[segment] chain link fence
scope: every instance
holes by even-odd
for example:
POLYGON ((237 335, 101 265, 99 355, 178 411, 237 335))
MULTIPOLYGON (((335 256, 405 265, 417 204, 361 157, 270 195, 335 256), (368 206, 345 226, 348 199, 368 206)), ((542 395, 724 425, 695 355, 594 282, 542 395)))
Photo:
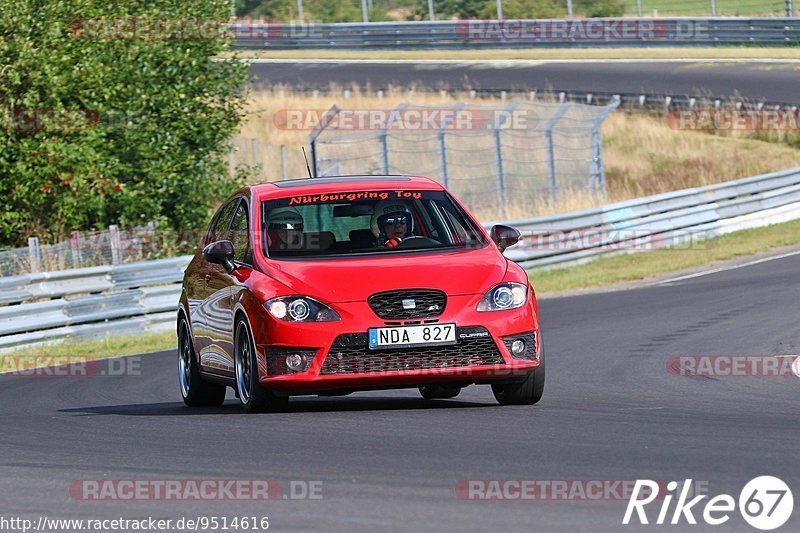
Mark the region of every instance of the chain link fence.
POLYGON ((120 264, 169 257, 197 245, 200 241, 202 230, 179 232, 158 229, 152 224, 144 227, 127 230, 112 226, 102 231, 73 231, 69 240, 53 244, 40 244, 38 237, 29 237, 27 247, 0 250, 0 276, 12 276, 40 272, 45 272, 97 266, 120 264))
POLYGON ((483 220, 522 217, 530 213, 530 206, 540 202, 554 203, 563 195, 605 196, 606 188, 600 125, 620 103, 616 98, 609 105, 597 106, 574 103, 543 103, 514 100, 502 105, 486 105, 460 104, 447 107, 430 107, 405 104, 391 110, 346 110, 334 106, 325 114, 308 138, 315 175, 382 174, 421 175, 436 179, 462 200, 483 220))

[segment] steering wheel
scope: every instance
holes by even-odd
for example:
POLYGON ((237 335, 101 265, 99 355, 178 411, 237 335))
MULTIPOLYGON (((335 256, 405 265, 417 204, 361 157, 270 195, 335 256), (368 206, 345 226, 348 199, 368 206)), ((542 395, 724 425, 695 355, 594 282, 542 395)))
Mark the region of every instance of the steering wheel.
POLYGON ((414 235, 404 238, 401 243, 396 248, 413 248, 433 246, 437 246, 441 244, 439 241, 426 237, 422 236, 417 236, 414 235))

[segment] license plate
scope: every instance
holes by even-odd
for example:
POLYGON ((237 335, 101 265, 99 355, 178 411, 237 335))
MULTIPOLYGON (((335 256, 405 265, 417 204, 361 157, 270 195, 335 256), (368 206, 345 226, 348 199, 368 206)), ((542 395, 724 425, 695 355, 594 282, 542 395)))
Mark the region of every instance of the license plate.
POLYGON ((394 327, 373 328, 369 329, 369 349, 376 349, 399 348, 403 347, 424 346, 447 345, 456 343, 456 324, 432 324, 430 325, 421 325, 394 327))

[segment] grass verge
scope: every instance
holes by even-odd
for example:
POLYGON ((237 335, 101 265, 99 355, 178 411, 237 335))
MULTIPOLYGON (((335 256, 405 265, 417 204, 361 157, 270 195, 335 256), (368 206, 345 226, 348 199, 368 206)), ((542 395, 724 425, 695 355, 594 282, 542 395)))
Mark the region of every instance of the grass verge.
MULTIPOLYGON (((175 348, 177 344, 176 333, 171 330, 166 332, 146 333, 98 339, 72 340, 52 344, 21 348, 4 354, 0 354, 0 371, 9 370, 9 364, 15 365, 20 364, 21 368, 13 367, 13 369, 23 370, 38 366, 50 364, 43 358, 56 358, 74 362, 145 353, 175 348)), ((55 364, 61 363, 57 360, 55 364)))
POLYGON ((607 257, 579 266, 546 270, 529 270, 529 276, 538 293, 552 293, 597 287, 617 283, 645 280, 659 275, 766 251, 776 248, 800 243, 800 220, 796 220, 769 226, 741 231, 695 243, 691 248, 676 248, 607 257))
MULTIPOLYGON (((353 60, 357 59, 378 60, 559 60, 568 59, 583 60, 608 59, 800 59, 800 47, 664 47, 640 47, 638 48, 585 48, 563 49, 507 49, 439 50, 317 50, 265 51, 258 50, 237 52, 238 57, 246 59, 330 59, 353 60)), ((230 57, 230 53, 222 57, 230 57)))

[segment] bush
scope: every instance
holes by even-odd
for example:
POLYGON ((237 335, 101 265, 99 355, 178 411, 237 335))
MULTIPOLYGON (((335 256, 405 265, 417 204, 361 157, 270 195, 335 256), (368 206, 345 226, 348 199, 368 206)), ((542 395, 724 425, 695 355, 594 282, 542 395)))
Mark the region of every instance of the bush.
POLYGON ((49 240, 62 240, 70 230, 104 227, 113 222, 129 227, 155 220, 161 225, 182 228, 204 226, 212 204, 238 185, 226 176, 230 138, 242 119, 246 66, 234 61, 210 61, 213 56, 228 48, 223 24, 231 9, 227 0, 45 0, 0 0, 0 193, 4 199, 0 221, 0 245, 20 245, 32 233, 49 240), (209 21, 204 27, 191 26, 199 20, 209 21), (178 26, 160 28, 167 21, 178 26))
POLYGON ((626 6, 624 0, 578 0, 576 6, 576 10, 582 13, 587 17, 619 17, 623 16, 626 6))
MULTIPOLYGON (((503 0, 503 19, 527 19, 550 18, 562 18, 567 16, 566 3, 559 0, 503 0)), ((484 8, 481 14, 482 18, 496 18, 497 14, 497 5, 496 0, 488 0, 485 4, 484 8)))

